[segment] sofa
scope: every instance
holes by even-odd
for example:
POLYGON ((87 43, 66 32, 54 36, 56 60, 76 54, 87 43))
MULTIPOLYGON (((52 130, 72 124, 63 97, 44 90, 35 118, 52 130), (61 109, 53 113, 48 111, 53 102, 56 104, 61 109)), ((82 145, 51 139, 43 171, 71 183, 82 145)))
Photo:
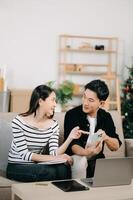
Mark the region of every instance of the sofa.
MULTIPOLYGON (((10 112, 6 113, 2 112, 4 113, 0 113, 0 200, 11 200, 11 185, 16 182, 11 180, 10 180, 5 177, 5 173, 7 164, 8 154, 8 150, 9 150, 12 138, 11 122, 13 118, 18 114, 10 112)), ((111 114, 115 123, 116 128, 120 138, 122 142, 122 144, 119 150, 115 152, 112 152, 108 150, 106 146, 105 147, 104 152, 106 157, 124 157, 125 155, 125 141, 123 135, 122 124, 121 117, 117 111, 110 111, 111 114)), ((60 126, 60 144, 62 143, 63 139, 63 125, 65 112, 56 112, 54 117, 56 118, 60 126)))

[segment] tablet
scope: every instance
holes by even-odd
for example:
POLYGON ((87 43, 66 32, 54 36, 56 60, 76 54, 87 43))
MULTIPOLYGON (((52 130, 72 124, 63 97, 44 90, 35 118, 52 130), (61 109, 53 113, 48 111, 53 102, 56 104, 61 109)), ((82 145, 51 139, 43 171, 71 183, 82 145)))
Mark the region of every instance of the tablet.
POLYGON ((89 190, 89 187, 87 187, 81 184, 75 180, 61 180, 59 181, 52 181, 52 184, 59 188, 65 192, 82 191, 85 190, 89 190))

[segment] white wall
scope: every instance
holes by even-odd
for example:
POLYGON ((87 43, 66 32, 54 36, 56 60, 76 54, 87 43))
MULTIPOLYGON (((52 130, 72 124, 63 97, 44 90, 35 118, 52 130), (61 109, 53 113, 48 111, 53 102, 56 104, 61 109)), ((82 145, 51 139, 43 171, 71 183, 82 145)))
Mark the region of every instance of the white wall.
POLYGON ((58 47, 58 36, 61 34, 66 34, 104 36, 117 36, 120 40, 121 46, 125 46, 124 51, 120 47, 119 58, 119 73, 123 76, 123 68, 124 64, 131 65, 131 56, 133 56, 133 27, 132 23, 133 15, 133 0, 0 0, 0 64, 7 64, 8 84, 8 88, 33 88, 39 84, 45 83, 47 81, 57 79, 58 47))

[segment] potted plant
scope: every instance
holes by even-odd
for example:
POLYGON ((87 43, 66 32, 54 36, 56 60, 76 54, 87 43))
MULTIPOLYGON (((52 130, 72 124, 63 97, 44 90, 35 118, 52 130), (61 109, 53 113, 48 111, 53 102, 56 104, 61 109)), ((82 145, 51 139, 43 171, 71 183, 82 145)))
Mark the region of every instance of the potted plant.
POLYGON ((128 68, 129 72, 129 77, 125 80, 123 85, 122 88, 121 108, 122 113, 123 117, 123 128, 125 140, 127 153, 127 156, 133 156, 133 63, 131 67, 132 68, 128 68))
POLYGON ((57 99, 57 103, 60 104, 62 109, 65 107, 69 100, 71 100, 73 95, 74 87, 74 83, 70 81, 66 80, 67 81, 64 81, 61 83, 55 86, 55 81, 51 81, 46 84, 48 85, 54 89, 56 93, 57 99))

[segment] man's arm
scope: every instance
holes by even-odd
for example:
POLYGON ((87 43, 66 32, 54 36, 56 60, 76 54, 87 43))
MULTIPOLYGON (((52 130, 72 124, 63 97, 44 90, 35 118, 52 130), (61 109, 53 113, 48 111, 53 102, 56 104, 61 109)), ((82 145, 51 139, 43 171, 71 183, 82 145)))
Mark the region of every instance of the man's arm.
MULTIPOLYGON (((74 117, 73 114, 71 111, 67 111, 69 112, 66 112, 64 122, 64 141, 66 141, 71 131, 74 127, 78 126, 78 124, 75 119, 75 115, 74 117)), ((76 140, 73 140, 69 145, 66 151, 66 152, 68 155, 72 155, 73 154, 72 151, 72 147, 71 149, 72 143, 76 140)))
POLYGON ((71 149, 72 147, 72 152, 77 155, 84 156, 86 156, 86 152, 84 148, 76 144, 72 145, 71 149))
POLYGON ((100 153, 102 149, 102 142, 100 141, 98 142, 96 142, 98 143, 94 146, 84 148, 76 144, 72 146, 72 152, 77 155, 83 156, 90 157, 94 156, 100 153))
POLYGON ((106 120, 105 122, 106 126, 105 130, 99 130, 97 131, 102 133, 102 139, 106 144, 108 148, 112 151, 117 151, 121 145, 122 143, 119 138, 118 134, 116 134, 116 128, 114 124, 113 120, 110 114, 108 112, 107 118, 106 116, 106 120))
POLYGON ((71 114, 68 113, 70 112, 66 112, 64 120, 64 141, 67 139, 69 134, 73 127, 72 126, 70 118, 71 118, 71 114))
POLYGON ((103 130, 102 137, 103 141, 105 142, 108 148, 112 151, 117 151, 118 150, 120 146, 117 138, 115 138, 109 137, 103 130))

